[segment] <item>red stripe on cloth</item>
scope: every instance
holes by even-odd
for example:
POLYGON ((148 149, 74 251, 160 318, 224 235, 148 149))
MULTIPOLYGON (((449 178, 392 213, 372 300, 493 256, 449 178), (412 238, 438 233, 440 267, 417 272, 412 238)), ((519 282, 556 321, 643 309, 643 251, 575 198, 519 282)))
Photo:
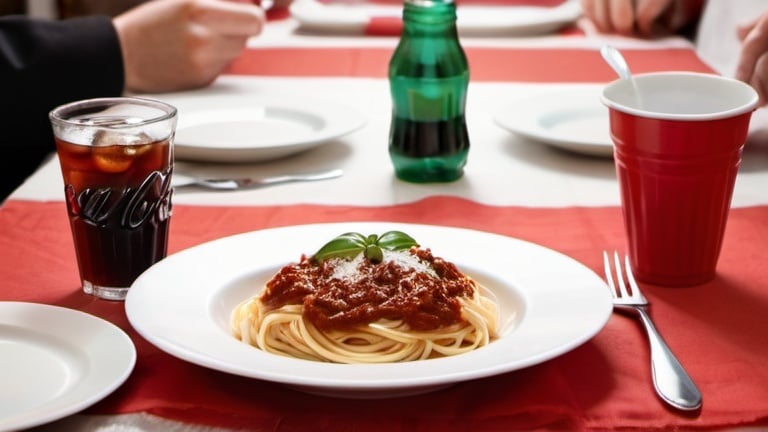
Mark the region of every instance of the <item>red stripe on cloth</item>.
MULTIPOLYGON (((615 315, 595 338, 574 350, 545 363, 503 375, 467 382, 422 396, 377 400, 342 400, 304 394, 276 384, 221 373, 184 362, 153 347, 130 328, 122 303, 97 300, 80 292, 64 204, 10 200, 0 208, 0 299, 48 303, 74 308, 106 318, 126 330, 138 348, 138 362, 129 380, 110 396, 86 411, 92 414, 147 412, 182 421, 253 430, 364 430, 374 432, 400 430, 438 431, 555 429, 560 430, 612 429, 662 430, 724 428, 764 424, 768 419, 768 376, 757 374, 768 357, 768 313, 768 273, 764 268, 764 246, 768 241, 768 206, 732 209, 715 281, 688 289, 642 286, 651 301, 655 322, 704 394, 703 410, 688 416, 667 409, 654 394, 650 379, 647 341, 635 319, 615 315)), ((176 251, 227 235, 270 227, 323 222, 362 221, 391 221, 466 227, 529 240, 565 253, 601 274, 603 248, 624 250, 624 231, 619 207, 547 209, 487 206, 454 197, 434 197, 411 203, 381 207, 303 205, 268 207, 223 207, 175 206, 171 226, 171 251, 176 251)))
POLYGON ((276 7, 266 11, 266 17, 268 21, 277 21, 287 19, 291 16, 289 9, 285 7, 276 7))
MULTIPOLYGON (((605 63, 596 49, 538 49, 518 48, 512 49, 467 47, 466 51, 470 67, 471 80, 476 81, 568 82, 605 82, 615 79, 616 75, 605 63)), ((284 76, 361 77, 386 78, 388 65, 394 49, 386 48, 262 48, 247 50, 229 66, 228 73, 242 75, 284 76)), ((658 50, 627 49, 622 51, 634 73, 639 73, 668 70, 715 72, 698 57, 693 50, 685 48, 671 48, 658 50)))
POLYGON ((387 36, 400 35, 403 27, 403 23, 401 19, 397 17, 371 17, 365 27, 364 32, 366 35, 387 36))
POLYGON ((568 0, 456 0, 456 4, 459 6, 464 5, 482 5, 505 6, 524 6, 547 7, 556 7, 563 4, 568 0))
MULTIPOLYGON (((475 5, 479 6, 483 5, 502 6, 525 6, 548 7, 554 7, 562 5, 567 0, 456 0, 457 6, 466 5, 475 5)), ((365 0, 364 2, 345 0, 318 0, 318 2, 326 5, 339 4, 350 4, 356 6, 361 4, 394 5, 401 6, 404 0, 365 0)))

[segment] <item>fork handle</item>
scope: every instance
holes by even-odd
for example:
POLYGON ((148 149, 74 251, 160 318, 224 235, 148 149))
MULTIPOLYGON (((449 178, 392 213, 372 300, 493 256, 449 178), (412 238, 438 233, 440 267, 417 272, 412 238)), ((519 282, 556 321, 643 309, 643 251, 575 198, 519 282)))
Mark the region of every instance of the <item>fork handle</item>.
POLYGON ((681 410, 695 410, 702 406, 702 395, 697 387, 656 329, 644 307, 637 307, 636 309, 645 328, 650 342, 650 354, 653 382, 656 392, 664 401, 681 410))

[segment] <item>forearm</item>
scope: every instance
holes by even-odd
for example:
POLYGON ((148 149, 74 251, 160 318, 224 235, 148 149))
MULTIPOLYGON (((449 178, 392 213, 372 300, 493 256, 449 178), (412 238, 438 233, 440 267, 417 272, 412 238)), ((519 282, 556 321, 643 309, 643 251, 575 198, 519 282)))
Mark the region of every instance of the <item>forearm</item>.
POLYGON ((34 170, 46 155, 54 151, 53 138, 47 113, 56 106, 66 102, 93 97, 121 95, 123 88, 123 65, 119 42, 110 20, 105 16, 63 21, 33 21, 26 17, 0 17, 0 150, 3 156, 0 160, 0 199, 34 170))
POLYGON ((91 17, 60 21, 36 21, 21 17, 0 17, 0 88, 4 96, 3 109, 11 100, 17 106, 22 105, 46 111, 61 103, 90 97, 119 95, 123 89, 123 65, 118 37, 108 17, 91 17))

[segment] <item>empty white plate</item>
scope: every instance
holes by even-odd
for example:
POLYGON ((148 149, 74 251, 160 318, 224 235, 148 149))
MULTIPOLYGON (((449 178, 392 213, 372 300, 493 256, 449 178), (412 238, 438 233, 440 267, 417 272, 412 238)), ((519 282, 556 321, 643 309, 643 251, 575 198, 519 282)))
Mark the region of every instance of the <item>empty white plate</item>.
POLYGON ((100 318, 78 311, 61 307, 34 303, 14 302, 0 302, 0 430, 12 430, 32 427, 58 419, 86 408, 107 396, 125 381, 133 369, 136 359, 136 351, 129 337, 118 327, 100 318))
MULTIPOLYGON (((458 4, 457 9, 457 28, 460 34, 467 36, 505 35, 510 36, 535 35, 550 33, 576 21, 581 15, 579 0, 568 0, 554 7, 530 5, 468 4, 458 4)), ((364 33, 371 22, 377 19, 399 19, 402 14, 402 2, 350 1, 294 0, 290 8, 291 14, 300 24, 300 30, 310 32, 340 34, 364 33)), ((395 32, 397 27, 390 29, 395 32)))
POLYGON ((175 155, 177 159, 210 162, 254 162, 265 161, 289 156, 329 142, 361 127, 365 122, 363 115, 349 107, 331 101, 308 98, 282 97, 254 97, 246 95, 216 95, 192 97, 188 94, 178 96, 168 95, 162 99, 178 108, 179 117, 175 141, 175 155))
POLYGON ((613 156, 613 147, 610 137, 608 110, 600 101, 602 86, 587 86, 558 89, 548 89, 535 95, 512 101, 495 115, 496 122, 502 127, 520 136, 573 152, 595 156, 608 157, 613 156))

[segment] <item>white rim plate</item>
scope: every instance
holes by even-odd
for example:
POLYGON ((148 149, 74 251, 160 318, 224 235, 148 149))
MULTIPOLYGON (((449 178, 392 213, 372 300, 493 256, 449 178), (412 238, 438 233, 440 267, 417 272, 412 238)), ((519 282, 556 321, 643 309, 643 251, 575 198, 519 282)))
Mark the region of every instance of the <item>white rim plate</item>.
POLYGON ((289 156, 315 147, 341 137, 358 129, 364 125, 365 119, 359 112, 347 106, 330 101, 310 98, 278 97, 244 97, 240 95, 214 95, 204 98, 194 98, 181 94, 177 96, 165 95, 162 100, 177 107, 179 116, 175 140, 175 157, 184 160, 211 162, 260 162, 289 156))
MULTIPOLYGON (((551 33, 568 24, 575 22, 581 15, 581 9, 578 0, 569 0, 556 7, 479 5, 458 5, 457 10, 457 29, 464 36, 495 34, 516 35, 531 35, 551 33)), ((290 6, 291 15, 300 23, 302 30, 336 33, 362 33, 372 17, 400 18, 402 14, 402 4, 390 4, 358 2, 339 2, 335 4, 328 4, 315 0, 296 0, 290 6)))
POLYGON ((569 151, 594 156, 613 157, 613 145, 610 138, 608 108, 602 104, 600 99, 602 87, 591 87, 567 88, 543 91, 534 96, 523 98, 512 102, 494 116, 497 124, 511 132, 535 141, 547 144, 569 151))
POLYGON ((389 223, 339 223, 295 226, 257 231, 215 240, 169 256, 150 268, 135 281, 125 302, 127 315, 134 328, 151 343, 174 356, 205 367, 247 377, 282 383, 307 392, 333 396, 379 398, 426 392, 462 381, 495 375, 534 365, 562 354, 580 345, 601 330, 611 313, 609 291, 602 279, 592 271, 569 257, 538 245, 499 235, 458 228, 389 223), (350 231, 379 234, 392 229, 409 233, 423 246, 454 263, 492 291, 498 300, 503 324, 500 338, 478 350, 454 357, 389 364, 333 364, 295 359, 270 354, 236 340, 229 330, 230 313, 238 303, 257 294, 268 279, 287 263, 297 261, 302 253, 311 254, 337 235, 350 231))
POLYGON ((20 302, 0 302, 0 386, 0 430, 12 430, 32 427, 58 419, 85 409, 110 394, 126 380, 133 369, 136 359, 136 351, 129 337, 118 327, 100 318, 78 311, 57 306, 20 302))

